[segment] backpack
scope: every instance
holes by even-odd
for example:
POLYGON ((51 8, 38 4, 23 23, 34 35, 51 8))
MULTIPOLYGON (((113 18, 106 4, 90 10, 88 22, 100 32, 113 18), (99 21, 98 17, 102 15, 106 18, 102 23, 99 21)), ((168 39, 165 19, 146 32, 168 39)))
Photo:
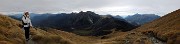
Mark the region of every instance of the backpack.
MULTIPOLYGON (((27 23, 24 23, 22 19, 22 24, 25 25, 27 25, 27 23)), ((23 16, 26 20, 26 17, 24 15, 23 16)))

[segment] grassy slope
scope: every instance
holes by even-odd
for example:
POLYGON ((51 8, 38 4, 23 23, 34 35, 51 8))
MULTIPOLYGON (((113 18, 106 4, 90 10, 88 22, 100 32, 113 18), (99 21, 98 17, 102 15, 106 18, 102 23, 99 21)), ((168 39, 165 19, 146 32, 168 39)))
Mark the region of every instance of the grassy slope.
POLYGON ((154 36, 164 41, 167 41, 168 44, 179 43, 178 41, 180 41, 180 9, 179 9, 175 11, 173 11, 173 12, 166 15, 159 19, 155 20, 154 21, 144 25, 136 29, 138 31, 145 33, 149 32, 153 32, 154 36))
POLYGON ((22 37, 24 37, 22 29, 19 27, 18 28, 19 22, 6 16, 2 15, 0 15, 0 44, 7 44, 5 43, 9 44, 13 43, 14 44, 23 44, 26 42, 23 40, 26 40, 22 37))
POLYGON ((134 32, 145 34, 152 33, 154 37, 156 37, 161 40, 167 42, 169 44, 178 44, 180 40, 180 29, 179 31, 180 27, 180 8, 179 10, 173 11, 173 12, 166 15, 161 18, 158 19, 153 21, 154 22, 151 22, 140 27, 136 29, 134 29, 134 32))
POLYGON ((54 29, 52 29, 45 31, 40 29, 34 30, 36 29, 31 29, 32 39, 34 41, 37 43, 42 44, 60 44, 58 43, 67 44, 91 44, 99 42, 98 39, 99 41, 98 37, 85 36, 81 36, 71 33, 58 30, 54 29))
MULTIPOLYGON (((162 18, 155 20, 154 21, 144 25, 138 28, 128 32, 114 31, 113 33, 103 36, 98 37, 90 36, 80 36, 75 34, 62 31, 53 29, 50 29, 46 31, 39 29, 35 30, 37 29, 32 28, 31 31, 32 38, 31 40, 38 44, 70 44, 123 44, 127 43, 132 44, 153 44, 153 42, 151 38, 146 35, 147 34, 150 32, 153 32, 150 34, 153 34, 155 38, 156 37, 162 40, 167 41, 168 44, 179 43, 180 39, 179 37, 180 21, 180 10, 177 10, 177 11, 170 13, 165 16, 162 17, 162 18)), ((9 43, 18 44, 23 44, 25 42, 24 39, 23 31, 17 26, 19 25, 18 21, 12 19, 5 16, 0 15, 0 44, 6 43, 11 44, 9 43)))

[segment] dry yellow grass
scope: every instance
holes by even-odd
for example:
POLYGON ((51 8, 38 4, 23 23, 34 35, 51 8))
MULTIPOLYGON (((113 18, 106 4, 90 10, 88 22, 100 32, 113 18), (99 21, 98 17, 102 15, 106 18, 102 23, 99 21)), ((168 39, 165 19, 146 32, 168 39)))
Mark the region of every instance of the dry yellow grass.
POLYGON ((59 30, 54 29, 50 29, 46 31, 49 33, 50 33, 55 36, 59 36, 62 40, 65 40, 72 43, 73 44, 91 44, 99 42, 97 40, 99 39, 97 37, 87 36, 80 36, 72 33, 66 32, 59 30))
MULTIPOLYGON (((31 28, 31 33, 30 31, 31 37, 31 41, 33 41, 38 44, 154 44, 151 37, 148 36, 149 33, 154 34, 152 35, 162 40, 167 41, 166 43, 169 44, 178 44, 180 40, 180 21, 180 9, 178 10, 173 12, 166 15, 159 19, 155 20, 154 21, 141 26, 141 27, 135 29, 131 31, 125 32, 118 31, 114 31, 113 33, 107 35, 101 36, 95 37, 97 36, 80 36, 72 33, 66 32, 59 30, 53 29, 49 29, 46 31, 42 30, 37 28, 37 30, 33 28, 31 28)), ((18 27, 20 23, 20 22, 17 21, 6 16, 0 15, 0 44, 25 44, 25 40, 24 33, 20 27, 18 27)))
POLYGON ((14 44, 24 44, 25 43, 24 34, 20 27, 18 27, 19 23, 19 22, 13 19, 8 17, 9 16, 0 15, 0 44, 9 44, 13 43, 14 44))
POLYGON ((61 36, 47 32, 43 30, 39 29, 35 30, 37 29, 31 29, 31 36, 32 34, 31 38, 32 36, 32 41, 33 41, 38 44, 72 44, 72 42, 62 38, 61 36))
POLYGON ((100 42, 100 38, 99 37, 89 36, 80 36, 72 33, 66 32, 59 30, 54 29, 50 29, 46 31, 39 29, 35 30, 37 29, 31 29, 32 40, 35 42, 39 44, 61 44, 59 43, 64 44, 94 44, 100 42))
POLYGON ((164 41, 167 41, 168 43, 169 44, 173 44, 171 43, 175 44, 179 42, 176 41, 179 41, 180 33, 180 29, 179 31, 180 27, 180 9, 177 10, 172 12, 166 15, 159 19, 155 20, 154 21, 144 25, 134 30, 136 31, 144 33, 153 32, 154 35, 158 38, 164 41))
POLYGON ((145 44, 152 44, 149 38, 146 36, 140 33, 134 32, 129 31, 131 32, 125 32, 117 31, 114 33, 112 33, 108 35, 105 35, 109 38, 103 39, 102 38, 100 44, 140 44, 144 43, 145 44))

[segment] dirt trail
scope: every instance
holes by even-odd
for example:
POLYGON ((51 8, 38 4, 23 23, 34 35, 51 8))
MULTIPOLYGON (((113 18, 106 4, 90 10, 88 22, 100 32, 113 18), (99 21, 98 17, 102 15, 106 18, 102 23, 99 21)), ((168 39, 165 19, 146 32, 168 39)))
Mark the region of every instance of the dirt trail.
POLYGON ((148 37, 152 42, 154 44, 166 44, 166 43, 159 40, 153 36, 152 35, 148 35, 148 37))
POLYGON ((31 35, 30 36, 30 40, 26 41, 26 44, 37 44, 37 43, 33 41, 31 35))
POLYGON ((34 42, 35 41, 30 40, 25 42, 28 42, 25 44, 38 44, 34 42))
POLYGON ((154 37, 150 37, 151 40, 153 44, 166 44, 166 43, 159 40, 154 37))

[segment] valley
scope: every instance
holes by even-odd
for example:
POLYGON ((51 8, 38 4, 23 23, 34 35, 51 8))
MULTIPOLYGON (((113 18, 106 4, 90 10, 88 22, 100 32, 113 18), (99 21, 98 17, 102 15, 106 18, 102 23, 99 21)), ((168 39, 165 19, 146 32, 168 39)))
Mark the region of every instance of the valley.
POLYGON ((54 18, 56 17, 52 17, 52 19, 40 21, 43 24, 37 24, 41 26, 43 26, 41 27, 36 27, 32 28, 31 29, 30 33, 31 37, 30 41, 25 41, 24 32, 21 27, 22 25, 20 21, 14 19, 4 15, 0 15, 0 44, 27 44, 25 43, 34 44, 178 44, 180 40, 180 17, 180 9, 174 11, 169 13, 166 15, 152 21, 136 27, 136 26, 129 23, 125 20, 121 19, 121 20, 115 18, 111 16, 100 16, 94 13, 90 12, 75 13, 76 15, 69 17, 70 16, 64 18, 60 17, 54 18), (61 23, 61 25, 55 24, 56 22, 61 23), (44 27, 48 27, 50 28, 41 28, 44 27), (63 18, 61 19, 56 19, 58 18, 63 18), (77 17, 73 17, 76 16, 77 14, 77 17), (72 24, 74 25, 69 25, 72 24))

